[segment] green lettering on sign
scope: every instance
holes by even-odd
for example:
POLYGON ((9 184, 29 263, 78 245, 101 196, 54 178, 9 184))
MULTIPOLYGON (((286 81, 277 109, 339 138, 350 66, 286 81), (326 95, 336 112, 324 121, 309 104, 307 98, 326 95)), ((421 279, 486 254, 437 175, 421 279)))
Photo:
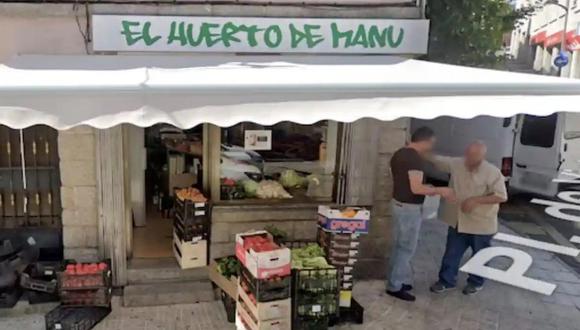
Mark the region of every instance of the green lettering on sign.
POLYGON ((301 42, 305 42, 308 48, 313 48, 318 44, 324 41, 323 35, 318 34, 314 34, 314 30, 320 29, 320 25, 315 25, 305 24, 303 27, 303 31, 301 31, 293 24, 289 25, 291 36, 291 48, 298 48, 301 42))
POLYGON ((142 31, 132 31, 132 27, 139 27, 141 23, 140 22, 126 21, 122 21, 122 29, 121 34, 125 36, 125 40, 128 46, 133 45, 141 40, 148 46, 152 45, 160 39, 162 38, 160 36, 151 37, 150 32, 151 22, 144 22, 142 31))

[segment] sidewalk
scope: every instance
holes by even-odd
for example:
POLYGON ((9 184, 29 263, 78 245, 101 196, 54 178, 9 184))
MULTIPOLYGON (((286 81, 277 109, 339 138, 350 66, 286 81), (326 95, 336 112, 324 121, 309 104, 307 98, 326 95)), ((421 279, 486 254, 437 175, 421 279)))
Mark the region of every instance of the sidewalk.
MULTIPOLYGON (((457 290, 441 295, 434 295, 428 291, 428 287, 435 280, 445 241, 446 225, 433 221, 426 221, 423 227, 418 251, 414 261, 417 299, 416 303, 406 303, 392 298, 384 293, 384 283, 380 281, 363 281, 356 285, 354 295, 365 308, 365 323, 361 325, 341 325, 336 329, 442 330, 506 330, 517 329, 525 330, 578 329, 580 322, 580 278, 556 257, 546 252, 517 247, 530 253, 535 261, 528 275, 559 285, 555 293, 549 297, 494 282, 487 282, 485 289, 475 296, 467 297, 457 290)), ((199 304, 137 308, 116 308, 107 319, 97 326, 95 330, 188 329, 203 330, 234 329, 233 325, 228 323, 221 302, 199 304)), ((0 329, 44 329, 44 321, 42 313, 25 316, 0 319, 0 329)), ((499 266, 509 265, 508 260, 493 261, 499 266)), ((460 284, 464 284, 465 274, 460 274, 460 284)), ((502 227, 500 232, 513 233, 506 228, 502 227)))

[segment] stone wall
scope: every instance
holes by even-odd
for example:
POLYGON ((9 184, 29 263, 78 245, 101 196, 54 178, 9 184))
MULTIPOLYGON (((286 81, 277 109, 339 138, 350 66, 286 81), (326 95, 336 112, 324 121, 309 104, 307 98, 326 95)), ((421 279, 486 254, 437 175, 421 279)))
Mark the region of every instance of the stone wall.
POLYGON ((253 229, 260 230, 269 225, 273 225, 282 230, 288 233, 290 240, 300 240, 313 241, 316 239, 317 223, 317 204, 285 205, 279 205, 266 205, 222 206, 214 206, 212 210, 212 217, 211 240, 210 256, 212 259, 234 254, 235 236, 238 233, 247 231, 253 229))
POLYGON ((79 127, 64 131, 59 131, 58 140, 60 163, 61 188, 63 235, 64 257, 80 260, 95 260, 98 255, 98 242, 97 238, 98 230, 97 192, 96 165, 95 136, 95 130, 89 127, 79 127))
POLYGON ((369 234, 362 237, 360 249, 360 260, 355 269, 357 278, 377 278, 384 279, 385 277, 392 240, 390 204, 392 196, 392 178, 390 172, 390 159, 395 151, 405 145, 410 124, 409 119, 401 119, 389 122, 384 122, 368 119, 365 128, 376 134, 368 148, 373 148, 367 150, 375 160, 365 182, 371 187, 372 195, 372 215, 369 234))

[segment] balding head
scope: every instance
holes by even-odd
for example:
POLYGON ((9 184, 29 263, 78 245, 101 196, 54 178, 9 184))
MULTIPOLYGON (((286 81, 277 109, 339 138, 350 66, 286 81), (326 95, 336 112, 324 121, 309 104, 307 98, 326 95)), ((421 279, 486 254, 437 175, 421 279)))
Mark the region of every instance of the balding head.
POLYGON ((478 167, 482 163, 486 156, 487 150, 487 146, 483 142, 478 140, 473 142, 469 144, 465 151, 465 164, 468 168, 472 170, 478 167))

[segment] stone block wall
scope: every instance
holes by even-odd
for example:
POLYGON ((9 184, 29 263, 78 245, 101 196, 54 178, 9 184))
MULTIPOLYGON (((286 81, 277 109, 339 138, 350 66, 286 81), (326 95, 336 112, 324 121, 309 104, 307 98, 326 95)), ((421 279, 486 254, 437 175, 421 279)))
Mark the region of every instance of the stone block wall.
POLYGON ((98 242, 97 238, 98 232, 97 189, 96 169, 95 130, 89 127, 77 127, 69 130, 59 131, 58 142, 60 161, 61 190, 63 235, 64 257, 80 260, 95 260, 98 255, 98 242))
POLYGON ((247 231, 252 229, 260 230, 269 225, 273 225, 282 230, 288 233, 290 240, 315 240, 317 228, 317 205, 314 204, 310 205, 302 204, 304 205, 257 205, 253 206, 249 205, 239 206, 214 206, 212 210, 212 219, 211 240, 210 257, 212 259, 234 254, 235 236, 238 233, 247 231))
POLYGON ((366 176, 371 192, 372 215, 369 234, 361 237, 360 259, 355 270, 357 278, 376 278, 385 279, 388 259, 392 241, 390 202, 392 198, 392 179, 390 171, 390 160, 394 152, 406 144, 410 122, 408 117, 394 121, 384 122, 368 119, 366 125, 366 129, 373 132, 372 144, 368 144, 368 157, 375 160, 366 176))

